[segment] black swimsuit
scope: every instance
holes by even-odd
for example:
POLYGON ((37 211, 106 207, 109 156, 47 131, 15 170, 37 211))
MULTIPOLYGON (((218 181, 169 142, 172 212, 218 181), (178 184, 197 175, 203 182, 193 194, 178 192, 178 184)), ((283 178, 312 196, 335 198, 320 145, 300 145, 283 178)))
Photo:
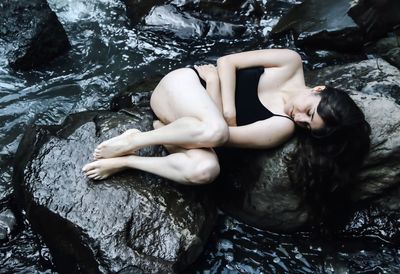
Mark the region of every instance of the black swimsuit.
MULTIPOLYGON (((259 80, 264 71, 264 67, 251 67, 253 68, 248 68, 237 70, 236 75, 235 103, 236 107, 236 113, 237 125, 240 126, 249 124, 253 123, 257 121, 264 120, 270 118, 274 116, 278 116, 287 118, 293 121, 290 117, 273 113, 264 106, 260 101, 258 95, 258 86, 259 80)), ((200 81, 204 88, 206 88, 206 84, 204 80, 201 79, 196 69, 193 69, 199 77, 200 81)))

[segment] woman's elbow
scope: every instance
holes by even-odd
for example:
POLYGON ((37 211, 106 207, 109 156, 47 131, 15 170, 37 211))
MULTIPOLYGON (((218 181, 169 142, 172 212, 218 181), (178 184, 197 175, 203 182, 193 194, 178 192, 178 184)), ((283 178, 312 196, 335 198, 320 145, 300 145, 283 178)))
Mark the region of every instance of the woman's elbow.
POLYGON ((289 63, 296 64, 302 64, 302 59, 300 55, 300 54, 293 50, 287 49, 285 51, 286 58, 291 62, 289 63))
POLYGON ((219 57, 217 60, 217 67, 219 68, 228 66, 232 65, 230 59, 229 55, 227 55, 225 56, 219 57))

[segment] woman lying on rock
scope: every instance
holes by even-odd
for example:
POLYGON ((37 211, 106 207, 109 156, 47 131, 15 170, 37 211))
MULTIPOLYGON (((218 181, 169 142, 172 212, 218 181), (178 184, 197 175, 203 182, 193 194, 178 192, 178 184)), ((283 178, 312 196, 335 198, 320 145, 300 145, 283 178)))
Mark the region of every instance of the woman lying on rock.
POLYGON ((293 166, 303 175, 299 178, 315 185, 327 177, 344 176, 359 167, 369 148, 369 127, 362 112, 348 95, 341 91, 326 86, 306 87, 304 78, 301 58, 296 52, 285 49, 268 49, 232 54, 218 59, 216 68, 212 65, 178 69, 167 74, 160 82, 152 94, 150 103, 152 109, 159 119, 154 122, 154 130, 143 132, 136 129, 130 129, 121 135, 101 143, 95 150, 94 155, 95 161, 84 166, 83 170, 87 177, 97 180, 105 179, 116 172, 129 168, 138 169, 159 175, 179 183, 192 185, 210 183, 219 175, 220 168, 217 156, 213 148, 221 146, 261 149, 270 149, 285 143, 295 132, 306 133, 307 139, 303 137, 293 166), (171 154, 164 157, 139 157, 134 152, 143 147, 163 144, 171 154))

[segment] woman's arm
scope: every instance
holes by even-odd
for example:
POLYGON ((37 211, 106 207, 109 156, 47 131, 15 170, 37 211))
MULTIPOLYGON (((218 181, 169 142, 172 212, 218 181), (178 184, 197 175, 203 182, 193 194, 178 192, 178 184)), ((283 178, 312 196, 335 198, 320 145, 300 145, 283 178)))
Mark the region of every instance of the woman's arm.
POLYGON ((209 95, 216 105, 218 109, 222 112, 222 101, 220 87, 220 82, 217 69, 214 65, 208 64, 210 65, 195 66, 197 65, 194 66, 196 70, 197 70, 200 76, 206 83, 206 90, 209 95))
POLYGON ((294 51, 286 49, 267 49, 263 50, 260 50, 245 52, 223 56, 217 60, 218 75, 220 80, 222 101, 223 110, 223 114, 229 126, 236 126, 235 90, 236 74, 236 69, 261 66, 266 68, 271 67, 277 67, 281 68, 281 73, 282 79, 286 79, 288 80, 300 69, 302 69, 302 64, 301 57, 294 51))
POLYGON ((248 148, 265 149, 276 147, 284 143, 294 134, 295 128, 293 122, 288 119, 280 117, 271 117, 271 118, 253 123, 248 125, 236 127, 229 127, 229 139, 226 145, 234 147, 248 148))

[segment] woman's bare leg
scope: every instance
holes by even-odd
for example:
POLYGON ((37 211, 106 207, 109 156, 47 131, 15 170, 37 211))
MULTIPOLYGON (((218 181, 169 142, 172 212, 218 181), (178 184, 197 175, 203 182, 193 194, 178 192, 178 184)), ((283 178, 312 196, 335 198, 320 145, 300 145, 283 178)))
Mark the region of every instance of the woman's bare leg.
POLYGON ((104 142, 97 147, 94 154, 96 159, 105 158, 111 158, 132 153, 139 148, 154 145, 175 145, 189 149, 192 148, 214 147, 225 143, 228 138, 228 127, 220 111, 200 83, 195 72, 190 69, 181 69, 172 72, 163 78, 152 94, 151 103, 151 107, 157 116, 166 126, 147 132, 129 131, 117 137, 104 142))
POLYGON ((98 160, 84 166, 82 170, 89 179, 102 180, 119 171, 130 168, 137 169, 155 174, 179 183, 191 185, 210 183, 218 176, 220 169, 217 157, 215 153, 212 149, 196 149, 184 150, 182 147, 181 152, 174 153, 164 157, 143 157, 132 155, 98 160))
MULTIPOLYGON (((170 154, 180 152, 184 152, 188 149, 174 145, 163 145, 169 153, 170 154)), ((166 125, 159 120, 154 120, 153 123, 153 128, 156 129, 160 128, 166 125)))

